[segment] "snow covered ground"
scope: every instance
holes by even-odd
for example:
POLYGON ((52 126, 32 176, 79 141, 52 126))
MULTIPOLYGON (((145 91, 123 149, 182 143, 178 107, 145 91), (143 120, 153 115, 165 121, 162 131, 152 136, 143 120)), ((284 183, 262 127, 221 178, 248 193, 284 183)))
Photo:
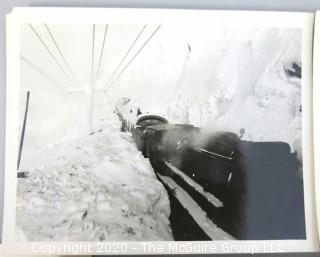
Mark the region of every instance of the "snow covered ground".
POLYGON ((170 214, 170 206, 167 193, 162 185, 157 179, 149 162, 136 148, 129 134, 119 132, 120 123, 115 113, 109 112, 100 119, 100 125, 94 133, 69 142, 53 146, 24 161, 22 170, 30 172, 29 178, 18 179, 17 204, 17 233, 19 240, 51 240, 55 241, 78 240, 82 241, 147 240, 172 240, 172 235, 168 218, 170 214))

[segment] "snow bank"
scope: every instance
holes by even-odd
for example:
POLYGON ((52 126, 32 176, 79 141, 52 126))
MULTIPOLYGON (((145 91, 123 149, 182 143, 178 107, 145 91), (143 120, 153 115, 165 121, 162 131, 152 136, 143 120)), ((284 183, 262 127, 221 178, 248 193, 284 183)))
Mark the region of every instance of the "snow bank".
POLYGON ((131 68, 122 77, 112 90, 111 94, 117 95, 125 92, 127 96, 141 103, 142 110, 152 108, 161 112, 165 111, 170 122, 177 123, 189 123, 197 126, 204 127, 210 131, 223 130, 231 131, 240 135, 241 129, 243 139, 257 141, 282 141, 290 144, 294 151, 301 137, 301 79, 288 76, 286 69, 290 68, 292 64, 301 62, 301 30, 288 28, 280 29, 274 28, 260 29, 234 29, 210 27, 188 27, 188 31, 183 31, 178 41, 175 36, 168 40, 167 35, 176 29, 168 26, 163 28, 159 34, 131 68), (172 48, 178 46, 173 44, 174 39, 179 43, 176 54, 172 52, 172 48), (150 53, 148 64, 141 61, 150 53), (163 60, 161 67, 156 63, 159 59, 163 60), (156 79, 161 73, 163 79, 156 79), (175 70, 170 66, 175 63, 175 70))
POLYGON ((23 179, 18 179, 17 206, 17 236, 19 240, 43 241, 47 240, 60 241, 74 240, 87 241, 144 240, 172 240, 172 235, 168 218, 170 214, 170 205, 167 193, 161 183, 157 180, 149 161, 143 157, 131 140, 130 135, 119 132, 120 125, 115 114, 110 112, 105 118, 100 120, 104 125, 104 129, 99 129, 93 134, 68 143, 59 144, 45 150, 24 162, 23 171, 30 171, 30 177, 23 179))
MULTIPOLYGON (((289 29, 258 29, 256 30, 232 31, 232 42, 229 38, 231 31, 226 30, 225 37, 220 38, 225 44, 214 44, 215 51, 210 55, 205 51, 191 52, 186 58, 186 64, 177 85, 173 86, 176 90, 169 101, 159 105, 159 109, 165 109, 170 122, 191 124, 205 128, 209 132, 223 130, 235 132, 244 139, 254 141, 280 141, 289 143, 294 151, 300 151, 301 131, 301 80, 288 75, 286 71, 295 63, 300 64, 301 41, 301 34, 299 30, 289 29)), ((192 48, 192 41, 189 42, 192 48)))
MULTIPOLYGON (((94 95, 94 105, 106 103, 115 105, 121 97, 127 97, 138 104, 142 109, 167 115, 170 122, 189 123, 212 130, 228 130, 239 134, 241 129, 244 139, 256 141, 279 141, 288 142, 294 149, 299 148, 301 133, 301 115, 299 111, 301 103, 301 81, 288 76, 285 71, 294 63, 300 64, 301 58, 301 30, 291 28, 233 28, 223 27, 219 24, 196 24, 187 26, 163 25, 144 49, 113 84, 107 83, 142 26, 110 24, 110 32, 103 59, 101 73, 97 75, 96 91, 94 95), (107 88, 107 93, 100 93, 107 88)), ((87 130, 87 86, 90 82, 91 62, 91 43, 88 36, 91 32, 92 27, 88 25, 50 25, 74 69, 75 76, 79 79, 81 85, 71 85, 61 73, 27 26, 22 26, 22 54, 31 61, 37 60, 37 65, 41 67, 60 83, 62 87, 42 76, 27 64, 22 62, 22 90, 31 90, 30 109, 25 136, 24 155, 29 156, 49 145, 63 142, 83 135, 87 130), (75 38, 79 44, 74 45, 75 38)), ((157 26, 149 25, 123 65, 124 66, 157 26)), ((96 49, 100 49, 104 30, 104 25, 96 25, 96 49)), ((35 25, 43 37, 48 36, 40 25, 35 25)), ((98 57, 93 68, 95 74, 98 66, 98 57)), ((21 114, 24 109, 24 96, 21 101, 21 114)))

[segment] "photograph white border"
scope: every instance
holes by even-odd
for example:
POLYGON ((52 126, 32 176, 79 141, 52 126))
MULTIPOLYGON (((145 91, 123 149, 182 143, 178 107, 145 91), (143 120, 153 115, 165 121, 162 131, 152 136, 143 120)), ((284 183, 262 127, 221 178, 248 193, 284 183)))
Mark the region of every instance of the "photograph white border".
MULTIPOLYGON (((306 231, 307 239, 303 240, 234 241, 222 241, 204 242, 217 249, 200 253, 241 253, 250 252, 250 248, 257 252, 290 252, 315 251, 318 244, 318 236, 316 222, 314 179, 312 103, 312 48, 314 15, 310 13, 262 12, 196 10, 156 9, 78 8, 59 8, 55 7, 47 8, 37 7, 35 8, 15 8, 13 12, 7 16, 7 89, 6 124, 5 169, 5 194, 3 236, 3 249, 6 254, 49 254, 49 252, 35 252, 32 248, 35 244, 48 250, 50 245, 50 254, 80 254, 77 250, 81 243, 94 246, 86 251, 81 251, 81 254, 167 254, 191 253, 193 252, 172 252, 169 247, 171 242, 149 242, 164 250, 160 252, 145 251, 143 242, 125 242, 128 248, 126 252, 97 252, 98 247, 102 244, 108 247, 112 243, 104 242, 35 242, 21 243, 15 241, 15 211, 17 179, 16 174, 16 158, 18 150, 18 130, 20 74, 20 25, 26 23, 80 24, 94 23, 99 24, 113 23, 122 24, 185 24, 191 21, 195 24, 211 23, 213 26, 275 28, 302 28, 302 75, 303 137, 302 143, 303 151, 303 171, 306 231), (233 248, 232 252, 227 252, 233 245, 238 247, 233 248), (73 248, 73 252, 67 251, 73 248)), ((183 246, 186 242, 172 242, 171 243, 183 246)), ((191 242, 195 245, 205 243, 203 242, 191 242)))
POLYGON ((315 165, 314 170, 315 168, 315 188, 317 219, 317 224, 319 236, 320 239, 320 178, 320 173, 319 175, 320 167, 320 143, 319 139, 320 135, 320 101, 319 103, 320 95, 320 73, 318 72, 320 69, 320 13, 318 10, 315 17, 314 36, 313 71, 313 111, 314 133, 314 152, 315 160, 314 158, 315 165))

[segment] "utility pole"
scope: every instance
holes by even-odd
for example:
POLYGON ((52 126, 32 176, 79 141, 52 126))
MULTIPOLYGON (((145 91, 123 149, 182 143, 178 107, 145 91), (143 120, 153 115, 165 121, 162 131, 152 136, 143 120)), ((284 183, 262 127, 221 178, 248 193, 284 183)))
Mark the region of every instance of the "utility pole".
POLYGON ((18 155, 17 166, 17 170, 19 169, 21 158, 23 146, 24 140, 25 131, 27 118, 29 106, 30 91, 27 91, 26 105, 25 110, 23 124, 21 136, 20 138, 20 142, 18 155))
POLYGON ((89 99, 90 103, 89 102, 90 108, 90 116, 89 120, 90 124, 89 123, 90 132, 92 132, 93 128, 93 110, 94 92, 95 85, 94 72, 94 66, 95 48, 95 24, 93 24, 92 37, 92 58, 91 75, 91 86, 89 90, 88 91, 89 95, 89 99))

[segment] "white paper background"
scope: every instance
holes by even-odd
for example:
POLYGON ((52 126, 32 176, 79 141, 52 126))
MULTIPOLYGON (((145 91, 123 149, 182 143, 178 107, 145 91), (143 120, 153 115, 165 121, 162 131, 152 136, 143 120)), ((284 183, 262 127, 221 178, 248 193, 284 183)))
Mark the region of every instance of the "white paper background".
MULTIPOLYGON (((308 0, 304 1, 296 0, 290 0, 280 1, 274 0, 270 1, 246 0, 241 1, 233 0, 226 1, 226 0, 213 1, 207 0, 200 0, 196 1, 190 0, 177 0, 173 1, 167 0, 136 0, 132 1, 128 0, 120 0, 90 1, 80 0, 72 1, 60 0, 52 1, 48 0, 44 1, 39 0, 29 1, 25 0, 17 1, 1 0, 0 5, 0 13, 1 17, 0 30, 0 107, 0 232, 2 229, 2 217, 3 199, 4 151, 4 135, 5 103, 5 22, 5 15, 11 10, 13 6, 85 6, 94 6, 98 7, 103 6, 134 7, 185 8, 214 9, 234 9, 267 10, 305 11, 313 11, 320 8, 320 2, 316 0, 308 0)), ((0 234, 0 241, 1 239, 1 232, 0 234)))
MULTIPOLYGON (((312 34, 310 29, 313 23, 313 18, 312 14, 268 13, 244 13, 230 12, 226 13, 222 12, 201 12, 201 16, 196 11, 174 11, 138 10, 120 9, 116 10, 112 9, 107 10, 97 9, 79 9, 76 11, 68 9, 60 9, 60 21, 67 22, 75 22, 81 18, 82 22, 86 16, 86 21, 105 22, 106 17, 114 22, 125 21, 133 21, 137 23, 155 21, 159 23, 176 21, 178 18, 180 22, 192 19, 201 22, 216 24, 218 20, 224 24, 236 24, 233 22, 241 17, 241 24, 235 23, 239 26, 256 26, 258 21, 259 26, 266 27, 274 26, 281 27, 295 26, 306 28, 303 43, 303 58, 307 66, 306 66, 303 85, 310 85, 311 59, 311 53, 312 34), (272 16, 272 20, 266 18, 272 16), (234 18, 230 19, 230 15, 234 18)), ((14 249, 15 253, 19 252, 21 254, 30 251, 30 245, 25 245, 19 244, 19 248, 12 244, 14 221, 15 216, 11 199, 15 199, 15 193, 14 189, 16 180, 14 172, 14 158, 11 156, 16 156, 17 147, 16 136, 18 132, 16 124, 18 100, 15 96, 19 85, 19 72, 13 67, 19 67, 18 63, 19 49, 16 39, 19 39, 19 23, 45 21, 49 22, 56 21, 56 12, 51 9, 47 9, 43 8, 34 15, 29 8, 24 14, 22 9, 17 9, 14 15, 10 15, 10 28, 8 36, 10 46, 10 64, 8 73, 10 77, 8 92, 10 100, 7 105, 8 111, 7 137, 9 144, 7 144, 8 157, 6 178, 8 187, 6 189, 6 221, 5 225, 6 231, 5 235, 7 248, 8 252, 14 249), (19 22, 13 22, 15 17, 19 17, 19 22), (20 13, 21 17, 16 15, 20 13)), ((303 165, 306 171, 305 188, 307 197, 305 201, 307 207, 306 212, 307 231, 308 241, 287 240, 281 242, 286 251, 296 252, 300 249, 313 250, 316 240, 315 233, 313 205, 314 201, 312 195, 313 188, 312 184, 313 168, 311 141, 312 132, 309 125, 311 124, 310 115, 306 115, 303 122, 306 126, 304 131, 304 143, 303 147, 306 160, 303 165)), ((308 114, 311 114, 311 105, 310 98, 311 88, 306 86, 303 92, 303 104, 306 108, 308 114)), ((250 242, 261 246, 266 242, 250 241, 250 242)), ((221 246, 222 242, 216 241, 217 246, 221 246)), ((269 243, 277 244, 280 242, 269 241, 269 243)), ((139 247, 137 253, 142 253, 139 247)), ((264 251, 259 248, 260 252, 264 251)))

